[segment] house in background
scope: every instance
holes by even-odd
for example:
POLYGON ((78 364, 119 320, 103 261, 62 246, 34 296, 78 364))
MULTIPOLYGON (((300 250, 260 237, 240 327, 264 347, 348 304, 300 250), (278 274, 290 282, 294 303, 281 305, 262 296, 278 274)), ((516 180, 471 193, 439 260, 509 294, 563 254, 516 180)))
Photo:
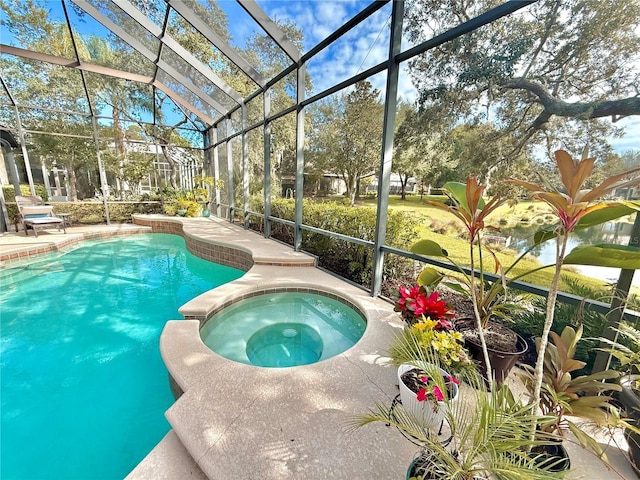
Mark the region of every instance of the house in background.
MULTIPOLYGON (((402 190, 402 183, 399 175, 395 173, 392 173, 390 179, 390 189, 389 193, 392 195, 400 195, 402 190)), ((405 193, 409 195, 417 193, 418 187, 418 181, 415 177, 410 177, 407 182, 405 193)), ((366 193, 376 194, 378 187, 378 181, 377 177, 368 185, 366 193)))

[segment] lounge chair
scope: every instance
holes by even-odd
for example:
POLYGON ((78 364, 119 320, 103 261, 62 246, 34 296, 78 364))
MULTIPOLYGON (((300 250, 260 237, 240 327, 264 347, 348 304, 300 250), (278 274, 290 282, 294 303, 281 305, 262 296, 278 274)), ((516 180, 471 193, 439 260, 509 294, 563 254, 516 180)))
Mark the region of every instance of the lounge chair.
POLYGON ((37 229, 57 227, 58 231, 62 228, 66 235, 66 225, 64 219, 56 216, 53 211, 53 207, 49 205, 44 205, 41 197, 37 196, 16 196, 15 199, 18 208, 20 219, 24 227, 26 236, 28 236, 28 230, 32 229, 36 237, 38 236, 37 229))

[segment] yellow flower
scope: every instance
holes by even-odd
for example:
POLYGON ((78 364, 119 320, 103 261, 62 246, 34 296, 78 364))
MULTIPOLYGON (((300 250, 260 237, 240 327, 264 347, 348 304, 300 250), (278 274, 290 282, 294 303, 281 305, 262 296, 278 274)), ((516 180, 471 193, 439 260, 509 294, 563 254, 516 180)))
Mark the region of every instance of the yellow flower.
POLYGON ((437 321, 434 321, 429 318, 427 318, 422 321, 415 324, 414 327, 419 329, 423 331, 428 329, 429 330, 433 330, 438 323, 437 321))

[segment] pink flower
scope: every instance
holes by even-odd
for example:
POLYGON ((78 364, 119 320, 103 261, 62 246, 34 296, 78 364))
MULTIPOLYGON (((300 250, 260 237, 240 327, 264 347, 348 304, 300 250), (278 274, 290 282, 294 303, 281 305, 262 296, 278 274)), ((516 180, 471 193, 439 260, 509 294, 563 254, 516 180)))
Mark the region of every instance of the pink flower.
POLYGON ((454 377, 452 376, 447 376, 447 381, 451 382, 457 385, 460 385, 460 381, 454 377))
POLYGON ((436 400, 438 401, 442 401, 444 400, 444 396, 442 392, 438 386, 436 384, 433 389, 433 392, 436 400))
POLYGON ((419 390, 417 393, 416 397, 419 402, 425 401, 428 397, 427 396, 427 392, 426 388, 422 387, 421 386, 419 390))
POLYGON ((424 377, 420 377, 420 381, 424 383, 425 384, 427 384, 429 380, 429 379, 430 378, 422 376, 424 377))

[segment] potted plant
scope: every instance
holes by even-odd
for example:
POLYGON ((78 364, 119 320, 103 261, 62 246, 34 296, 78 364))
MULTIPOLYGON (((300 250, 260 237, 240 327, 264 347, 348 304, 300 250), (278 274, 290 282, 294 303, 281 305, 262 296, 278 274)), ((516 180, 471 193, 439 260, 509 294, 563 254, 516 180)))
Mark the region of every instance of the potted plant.
POLYGON ((551 239, 556 239, 556 257, 554 267, 554 273, 547 298, 547 307, 544 326, 538 345, 538 356, 535 367, 532 391, 532 404, 539 408, 544 379, 544 365, 549 336, 554 319, 555 306, 563 264, 575 264, 636 269, 640 268, 640 249, 636 247, 603 244, 580 246, 567 254, 568 237, 574 230, 601 224, 632 213, 640 211, 640 204, 628 201, 606 202, 596 202, 618 187, 636 185, 640 184, 640 178, 636 175, 640 168, 636 168, 604 179, 600 184, 591 189, 584 189, 593 171, 595 158, 589 158, 586 149, 580 161, 574 160, 569 153, 559 149, 555 154, 555 162, 560 175, 562 190, 554 187, 541 176, 539 185, 516 179, 511 179, 506 182, 525 188, 534 199, 547 203, 558 218, 558 225, 552 230, 542 230, 536 234, 536 244, 551 239))
MULTIPOLYGON (((574 358, 577 345, 582 337, 583 330, 581 325, 577 331, 568 325, 560 335, 550 331, 552 342, 547 346, 544 359, 543 381, 539 407, 542 414, 547 416, 548 420, 538 425, 537 435, 558 441, 552 446, 558 451, 555 455, 567 457, 561 443, 567 432, 571 432, 584 448, 588 448, 604 461, 608 462, 604 450, 592 436, 591 427, 617 427, 625 425, 616 408, 611 402, 612 397, 605 394, 622 389, 617 383, 608 383, 604 381, 619 377, 619 372, 608 370, 588 375, 573 376, 573 372, 583 368, 587 364, 574 358), (568 416, 579 418, 586 421, 579 424, 571 420, 568 416)), ((535 370, 531 367, 525 364, 520 375, 527 390, 532 394, 535 384, 535 370)), ((538 349, 541 342, 537 339, 538 349)))
POLYGON ((194 185, 190 192, 191 194, 192 200, 200 204, 202 212, 202 216, 209 217, 210 215, 210 190, 215 184, 213 177, 209 176, 194 176, 194 185))
MULTIPOLYGON (((618 367, 623 374, 620 378, 619 383, 621 390, 617 393, 616 398, 621 405, 630 424, 640 430, 640 330, 627 323, 622 323, 616 331, 619 338, 615 341, 604 338, 599 339, 606 344, 610 344, 610 348, 603 349, 617 359, 619 365, 618 367)), ((625 428, 625 435, 629 448, 628 454, 630 462, 636 472, 640 477, 640 432, 630 428, 625 428)))
POLYGON ((399 312, 406 324, 410 326, 427 318, 438 322, 438 328, 449 329, 453 326, 451 322, 455 315, 455 311, 451 310, 447 302, 441 299, 436 291, 428 292, 425 285, 415 285, 410 288, 403 286, 392 292, 395 302, 394 307, 394 311, 399 312))
MULTIPOLYGON (((406 410, 403 404, 397 404, 392 408, 379 403, 367 413, 355 417, 350 423, 353 428, 359 428, 370 423, 380 421, 395 427, 421 447, 421 451, 417 458, 409 465, 406 478, 411 479, 421 479, 448 480, 452 479, 469 480, 484 478, 508 478, 535 479, 562 478, 564 472, 551 472, 548 465, 542 465, 526 452, 529 447, 544 444, 542 440, 529 438, 529 429, 545 419, 531 413, 531 407, 516 402, 506 403, 503 398, 507 384, 488 393, 481 381, 471 387, 464 401, 443 400, 447 405, 444 419, 451 433, 450 443, 443 442, 437 426, 425 426, 406 410)), ((446 378, 440 369, 432 369, 431 374, 438 379, 436 383, 444 384, 446 378)), ((424 353, 417 359, 418 363, 427 364, 437 360, 424 353)))
MULTIPOLYGON (((506 317, 517 307, 506 299, 508 281, 506 275, 516 263, 505 270, 492 250, 481 241, 484 229, 498 229, 486 223, 487 216, 504 203, 507 199, 497 195, 486 201, 482 198, 486 186, 478 184, 476 178, 470 177, 465 184, 457 182, 450 182, 445 185, 444 189, 450 199, 449 203, 428 201, 427 204, 450 213, 463 222, 468 234, 470 267, 467 269, 456 263, 440 245, 430 240, 421 240, 411 247, 412 252, 428 256, 446 257, 462 276, 462 281, 442 282, 446 286, 461 294, 467 295, 471 300, 474 317, 471 324, 464 325, 458 320, 457 327, 463 331, 467 345, 479 364, 482 373, 488 381, 495 379, 499 385, 515 364, 517 360, 527 349, 527 342, 511 330, 495 322, 490 322, 491 318, 506 317), (501 273, 500 279, 493 282, 485 281, 485 258, 487 252, 492 257, 495 265, 494 271, 501 273), (487 337, 492 329, 492 335, 488 342, 487 337)), ((442 281, 443 276, 431 267, 425 267, 418 278, 419 285, 432 287, 442 281)))
POLYGON ((397 372, 401 402, 405 410, 424 426, 433 429, 438 429, 444 421, 449 404, 457 399, 460 381, 445 371, 431 364, 418 367, 408 364, 404 364, 399 367, 397 372), (438 374, 434 373, 435 368, 439 370, 438 374))
POLYGON ((428 293, 424 286, 415 285, 410 288, 401 286, 397 289, 394 310, 400 313, 406 324, 402 332, 395 337, 390 346, 389 351, 390 362, 398 367, 411 363, 425 356, 436 358, 438 362, 446 371, 461 377, 474 376, 476 372, 475 365, 464 348, 462 335, 453 329, 452 321, 455 315, 446 302, 440 299, 437 292, 428 293))

